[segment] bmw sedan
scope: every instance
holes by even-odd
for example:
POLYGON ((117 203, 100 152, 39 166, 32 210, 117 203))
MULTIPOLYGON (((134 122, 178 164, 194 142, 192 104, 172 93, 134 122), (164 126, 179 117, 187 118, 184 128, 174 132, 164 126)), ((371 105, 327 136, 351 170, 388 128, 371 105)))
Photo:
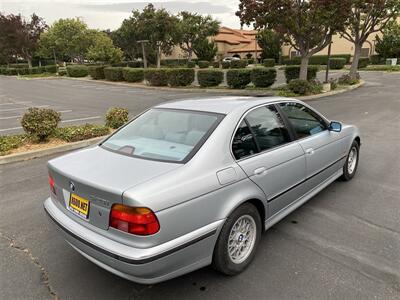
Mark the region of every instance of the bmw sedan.
POLYGON ((357 170, 361 141, 358 129, 354 126, 331 121, 303 102, 293 99, 272 97, 264 98, 225 97, 221 98, 168 102, 154 107, 141 114, 97 145, 56 158, 48 162, 50 196, 44 203, 45 210, 71 246, 90 261, 115 274, 136 282, 149 284, 166 280, 211 264, 217 270, 228 275, 238 274, 246 268, 254 258, 262 233, 339 178, 346 181, 352 179, 357 170))

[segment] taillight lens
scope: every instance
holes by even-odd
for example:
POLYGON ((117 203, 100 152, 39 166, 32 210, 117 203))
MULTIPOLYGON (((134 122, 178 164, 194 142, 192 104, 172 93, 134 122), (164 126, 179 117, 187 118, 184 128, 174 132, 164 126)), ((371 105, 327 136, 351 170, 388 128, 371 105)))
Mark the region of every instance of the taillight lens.
POLYGON ((139 235, 149 235, 157 233, 159 231, 160 227, 158 220, 153 211, 147 208, 141 207, 132 207, 119 204, 114 204, 111 209, 110 219, 109 224, 112 227, 128 233, 139 235))
POLYGON ((55 182, 53 178, 49 175, 48 177, 48 181, 50 186, 50 189, 53 194, 56 194, 55 186, 55 182))

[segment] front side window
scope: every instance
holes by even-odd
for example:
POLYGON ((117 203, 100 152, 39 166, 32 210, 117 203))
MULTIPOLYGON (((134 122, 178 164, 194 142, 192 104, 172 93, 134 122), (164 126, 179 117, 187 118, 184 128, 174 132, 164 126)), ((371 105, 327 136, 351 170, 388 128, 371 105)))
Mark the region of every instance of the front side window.
POLYGON ((285 114, 289 120, 298 138, 302 138, 310 136, 318 133, 327 129, 327 125, 321 117, 310 109, 301 104, 292 102, 282 103, 281 102, 280 106, 282 110, 285 114))
POLYGON ((277 111, 274 106, 265 106, 253 110, 249 112, 239 126, 236 132, 233 140, 232 149, 234 155, 237 160, 278 146, 286 143, 290 141, 289 133, 277 111))
POLYGON ((137 118, 113 135, 101 145, 104 147, 119 153, 136 157, 164 161, 180 162, 184 161, 192 155, 194 151, 200 147, 222 119, 223 115, 211 113, 199 112, 183 110, 159 109, 151 109, 137 118))

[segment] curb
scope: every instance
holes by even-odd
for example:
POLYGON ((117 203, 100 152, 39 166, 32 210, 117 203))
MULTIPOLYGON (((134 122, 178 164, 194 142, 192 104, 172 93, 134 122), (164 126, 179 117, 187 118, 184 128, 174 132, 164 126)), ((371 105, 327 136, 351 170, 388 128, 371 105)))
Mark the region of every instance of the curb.
POLYGON ((360 87, 364 85, 365 83, 365 81, 363 80, 359 80, 361 81, 357 84, 346 87, 348 88, 337 90, 335 90, 321 94, 315 95, 306 96, 296 97, 295 98, 299 100, 304 101, 313 100, 326 97, 335 95, 351 91, 360 87))
POLYGON ((82 141, 78 141, 54 147, 45 149, 34 150, 22 153, 11 154, 0 157, 0 165, 17 162, 38 158, 58 153, 77 149, 82 148, 96 144, 105 138, 105 136, 101 136, 103 137, 98 137, 82 141))

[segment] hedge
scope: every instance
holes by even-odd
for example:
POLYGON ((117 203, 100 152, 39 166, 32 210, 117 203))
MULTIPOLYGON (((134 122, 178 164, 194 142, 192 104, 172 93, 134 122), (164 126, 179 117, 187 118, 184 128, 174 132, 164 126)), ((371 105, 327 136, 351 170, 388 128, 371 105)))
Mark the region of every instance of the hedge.
POLYGON ((263 66, 266 67, 274 67, 275 65, 275 59, 271 58, 266 58, 268 59, 264 59, 263 62, 263 66))
POLYGON ((196 62, 192 61, 188 61, 186 65, 188 69, 189 68, 195 68, 196 66, 196 62))
POLYGON ((361 68, 366 68, 370 63, 370 59, 367 57, 361 57, 362 58, 359 58, 358 66, 359 70, 361 68))
POLYGON ((8 68, 7 70, 7 74, 5 75, 18 75, 18 69, 16 68, 8 68))
POLYGON ((371 55, 370 58, 371 65, 372 64, 374 65, 385 64, 385 59, 379 55, 371 55))
POLYGON ((30 74, 40 74, 44 73, 45 70, 44 67, 34 67, 30 69, 30 74))
POLYGON ((206 61, 198 61, 198 64, 199 68, 204 69, 204 68, 208 68, 210 66, 210 62, 206 61))
POLYGON ((125 80, 128 82, 142 82, 144 79, 144 70, 141 68, 133 68, 127 67, 122 70, 124 80, 125 80))
POLYGON ((230 68, 240 68, 238 69, 244 68, 248 65, 248 61, 243 59, 244 60, 232 60, 230 63, 230 68))
POLYGON ((230 61, 222 61, 221 64, 223 69, 229 69, 231 64, 230 61))
POLYGON ((144 66, 142 61, 128 61, 127 63, 127 67, 134 68, 143 68, 143 66, 144 66))
MULTIPOLYGON (((287 84, 288 83, 293 79, 297 79, 299 78, 300 70, 300 66, 296 65, 298 66, 292 65, 294 66, 286 66, 284 71, 286 79, 287 84)), ((316 75, 319 69, 318 66, 308 66, 307 79, 307 80, 311 80, 316 78, 316 75)))
POLYGON ((89 66, 88 69, 89 74, 92 78, 96 80, 101 79, 105 79, 104 69, 105 67, 101 65, 102 66, 89 66))
POLYGON ((251 81, 251 70, 249 69, 232 69, 227 71, 227 83, 229 87, 242 89, 246 87, 251 81))
POLYGON ((57 65, 46 65, 44 68, 46 73, 57 73, 57 65))
POLYGON ((89 124, 77 126, 72 126, 57 128, 55 133, 55 137, 68 142, 74 142, 88 139, 102 136, 106 135, 110 133, 109 127, 101 125, 89 124))
MULTIPOLYGON (((328 55, 314 55, 316 56, 312 56, 309 60, 309 64, 314 65, 326 65, 328 60, 328 55)), ((283 64, 288 65, 299 65, 301 62, 301 57, 294 57, 291 59, 283 59, 283 64)), ((351 55, 349 54, 334 54, 336 55, 331 55, 330 58, 343 58, 346 60, 346 64, 350 63, 351 55)))
POLYGON ((289 90, 297 94, 301 95, 305 95, 310 93, 312 88, 310 82, 305 80, 297 79, 292 79, 288 84, 288 86, 289 90))
POLYGON ((44 108, 31 107, 23 116, 21 120, 21 125, 26 133, 40 141, 46 141, 50 135, 54 133, 58 125, 61 120, 61 114, 55 110, 44 108))
POLYGON ((212 64, 213 68, 219 68, 220 66, 220 62, 218 61, 214 61, 212 64))
POLYGON ((329 62, 329 65, 330 69, 341 69, 345 66, 346 62, 347 61, 343 58, 331 58, 329 62))
POLYGON ((122 70, 124 69, 121 67, 107 67, 105 68, 104 69, 104 75, 106 80, 115 81, 123 81, 124 79, 122 70))
POLYGON ((88 67, 84 65, 70 65, 72 66, 67 66, 67 72, 69 77, 86 77, 88 74, 88 67))
POLYGON ((187 86, 191 84, 194 81, 195 73, 194 69, 190 68, 174 68, 176 69, 171 69, 167 71, 168 79, 168 84, 173 87, 182 86, 187 86))
POLYGON ((144 77, 147 82, 152 86, 167 86, 168 84, 168 70, 170 69, 165 68, 161 68, 159 69, 145 69, 144 72, 144 77))
POLYGON ((251 70, 251 81, 254 85, 256 87, 268 87, 272 85, 276 80, 277 73, 275 68, 256 67, 251 70))
POLYGON ((187 65, 188 61, 187 59, 162 59, 160 62, 161 66, 172 67, 179 67, 179 66, 183 67, 187 65))
POLYGON ((28 63, 15 63, 13 64, 9 64, 8 67, 11 68, 29 68, 29 67, 28 63))
POLYGON ((223 71, 214 69, 209 69, 211 70, 199 70, 197 74, 199 85, 202 87, 208 87, 217 86, 222 83, 224 75, 223 71))
POLYGON ((26 75, 30 74, 30 69, 28 68, 17 68, 17 71, 19 75, 26 75))

